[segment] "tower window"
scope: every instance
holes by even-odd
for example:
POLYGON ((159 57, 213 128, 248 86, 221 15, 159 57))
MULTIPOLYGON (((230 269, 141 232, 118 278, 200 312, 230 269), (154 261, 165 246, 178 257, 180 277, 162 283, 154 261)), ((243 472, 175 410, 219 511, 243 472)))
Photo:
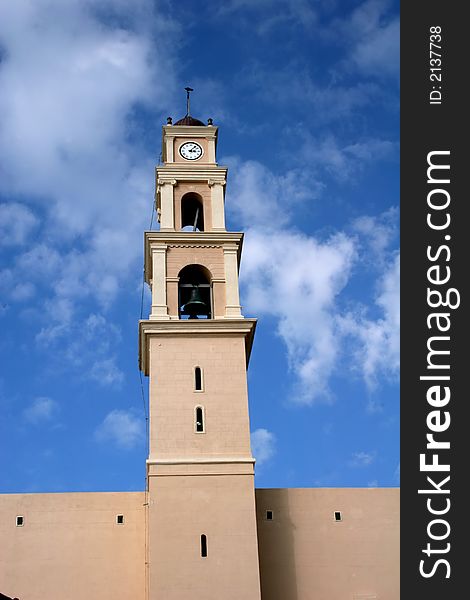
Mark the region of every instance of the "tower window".
POLYGON ((16 526, 19 527, 24 525, 24 517, 22 516, 16 516, 16 526))
POLYGON ((179 317, 182 319, 210 319, 212 316, 212 297, 211 274, 204 266, 196 264, 190 264, 183 268, 179 274, 179 284, 178 288, 179 296, 179 317))
POLYGON ((181 225, 182 229, 193 231, 204 231, 204 219, 202 198, 196 193, 191 192, 184 195, 181 200, 181 225))
POLYGON ((201 537, 201 557, 207 557, 207 538, 205 534, 202 534, 201 537))
POLYGON ((203 433, 204 431, 204 412, 203 407, 198 406, 195 410, 195 431, 198 433, 203 433))
POLYGON ((194 371, 195 383, 195 391, 202 391, 202 371, 200 367, 195 367, 194 371))
POLYGON ((266 513, 266 520, 273 520, 273 511, 271 510, 267 510, 266 513))
POLYGON ((337 521, 342 521, 342 515, 340 511, 335 511, 334 514, 334 520, 337 521))
POLYGON ((119 524, 123 524, 124 522, 124 515, 120 514, 119 513, 116 517, 116 523, 119 524))
POLYGON ((204 433, 204 409, 200 406, 196 406, 196 433, 204 433))

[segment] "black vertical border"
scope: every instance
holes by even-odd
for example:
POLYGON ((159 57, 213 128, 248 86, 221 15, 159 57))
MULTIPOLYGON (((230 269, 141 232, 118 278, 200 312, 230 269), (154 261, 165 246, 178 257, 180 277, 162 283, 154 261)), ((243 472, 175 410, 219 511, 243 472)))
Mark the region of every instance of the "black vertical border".
MULTIPOLYGON (((466 146, 469 127, 467 100, 465 90, 469 76, 469 56, 470 24, 464 16, 465 3, 428 0, 424 2, 401 2, 401 264, 401 567, 401 598, 408 599, 444 600, 466 596, 464 576, 470 567, 466 567, 466 535, 469 528, 464 518, 465 486, 470 456, 470 432, 467 425, 467 407, 470 403, 465 377, 470 368, 468 341, 467 294, 469 271, 466 263, 470 253, 466 240, 470 238, 465 216, 470 203, 467 180, 470 176, 470 167, 466 163, 470 153, 466 146), (434 473, 437 483, 450 474, 450 511, 441 517, 447 520, 452 528, 448 538, 439 542, 428 539, 427 526, 434 517, 426 509, 427 496, 418 494, 418 489, 430 488, 425 476, 434 474, 419 472, 419 455, 426 451, 426 417, 431 408, 426 400, 426 390, 430 384, 419 380, 420 375, 426 374, 428 337, 432 334, 426 325, 426 316, 432 311, 427 304, 427 270, 430 264, 426 256, 427 245, 437 246, 448 243, 452 255, 449 261, 439 260, 439 265, 451 267, 451 279, 448 285, 459 290, 461 297, 460 307, 449 311, 451 320, 450 337, 450 356, 444 358, 450 363, 451 400, 445 410, 450 410, 451 426, 439 439, 451 441, 450 450, 440 452, 440 463, 450 461, 450 473, 434 473), (444 187, 451 193, 451 224, 446 232, 432 231, 426 224, 428 210, 427 195, 430 189, 426 176, 428 151, 450 150, 450 184, 444 187), (430 82, 430 27, 440 27, 442 32, 442 83, 430 82), (424 578, 419 571, 420 561, 424 559, 428 573, 439 558, 449 560, 451 578, 446 578, 447 568, 441 564, 432 577, 424 578), (433 85, 441 85, 442 104, 431 105, 428 98, 433 85), (442 549, 450 542, 450 552, 428 556, 422 552, 429 541, 435 549, 442 549), (452 240, 444 240, 444 234, 450 235, 452 240)), ((436 506, 444 506, 444 495, 434 495, 436 506)), ((433 529, 435 533, 444 532, 444 526, 433 529)))

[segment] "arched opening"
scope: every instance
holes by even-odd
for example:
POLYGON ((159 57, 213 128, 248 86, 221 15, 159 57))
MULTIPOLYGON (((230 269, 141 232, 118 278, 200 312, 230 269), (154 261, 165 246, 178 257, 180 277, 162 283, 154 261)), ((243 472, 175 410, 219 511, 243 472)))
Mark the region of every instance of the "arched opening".
POLYGON ((195 431, 198 433, 204 433, 205 424, 204 423, 204 412, 203 407, 199 406, 195 408, 195 431))
POLYGON ((179 282, 178 289, 179 297, 178 301, 180 319, 208 319, 212 318, 212 301, 211 278, 210 272, 204 267, 200 265, 188 265, 181 270, 179 274, 179 282))
POLYGON ((202 198, 196 193, 191 192, 184 195, 181 200, 181 226, 183 230, 196 231, 204 232, 204 219, 202 198))
POLYGON ((205 534, 202 534, 201 537, 201 557, 207 557, 207 538, 205 534))

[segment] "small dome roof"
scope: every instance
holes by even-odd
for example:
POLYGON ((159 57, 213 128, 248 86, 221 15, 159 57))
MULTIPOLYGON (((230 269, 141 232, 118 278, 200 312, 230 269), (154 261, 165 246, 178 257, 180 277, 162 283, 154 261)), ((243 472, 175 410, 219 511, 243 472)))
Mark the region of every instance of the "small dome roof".
POLYGON ((193 126, 205 126, 205 124, 201 121, 192 117, 193 116, 187 115, 175 123, 174 124, 174 125, 193 126))

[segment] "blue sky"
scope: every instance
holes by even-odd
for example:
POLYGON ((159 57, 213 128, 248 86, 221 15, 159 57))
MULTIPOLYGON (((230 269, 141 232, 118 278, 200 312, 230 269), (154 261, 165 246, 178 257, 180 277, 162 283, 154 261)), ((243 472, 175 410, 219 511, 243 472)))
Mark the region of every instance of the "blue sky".
MULTIPOLYGON (((146 448, 144 408, 137 364, 137 327, 141 306, 143 231, 150 226, 154 189, 153 170, 160 152, 161 128, 169 114, 175 119, 185 115, 185 85, 194 87, 191 114, 202 120, 212 117, 219 128, 218 162, 229 167, 226 201, 228 229, 246 231, 241 271, 241 295, 244 314, 259 319, 248 377, 253 452, 257 458, 257 487, 397 486, 399 482, 399 86, 399 3, 385 0, 251 0, 155 2, 148 0, 18 0, 0 5, 0 492, 133 490, 144 489, 146 448)), ((144 291, 144 317, 148 314, 149 293, 144 291)))

